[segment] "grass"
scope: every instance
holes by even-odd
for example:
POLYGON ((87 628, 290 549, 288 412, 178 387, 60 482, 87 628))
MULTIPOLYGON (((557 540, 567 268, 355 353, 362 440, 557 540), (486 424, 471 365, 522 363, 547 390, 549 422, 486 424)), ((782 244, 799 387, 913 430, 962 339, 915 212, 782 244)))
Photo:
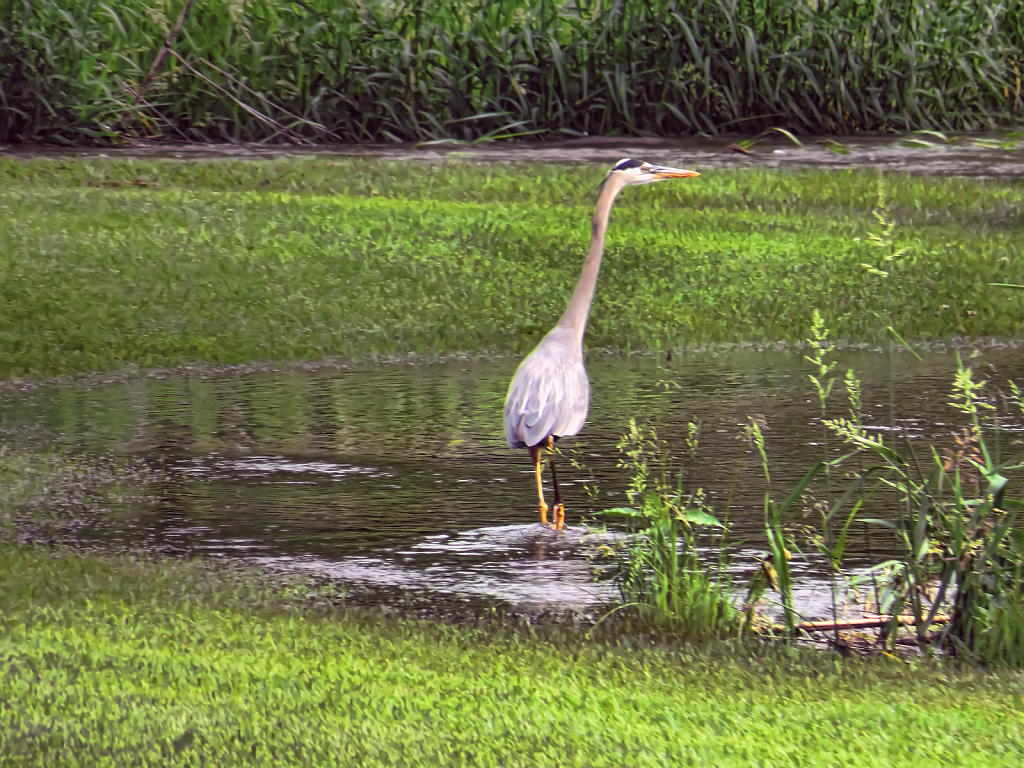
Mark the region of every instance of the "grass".
POLYGON ((212 569, 200 563, 80 554, 0 545, 0 701, 0 752, 5 763, 21 765, 225 765, 267 762, 277 765, 737 765, 933 765, 970 763, 991 766, 1017 766, 1024 751, 1024 713, 1021 675, 967 672, 877 659, 867 662, 741 646, 684 652, 624 650, 551 637, 544 639, 498 629, 395 620, 326 608, 310 612, 306 585, 258 580, 243 570, 212 569))
MULTIPOLYGON (((438 166, 391 162, 298 160, 193 162, 93 159, 0 160, 0 376, 58 374, 116 368, 131 362, 154 367, 194 361, 232 363, 414 353, 521 352, 531 347, 559 316, 576 279, 588 238, 594 188, 603 170, 583 167, 470 165, 454 160, 438 166)), ((1013 336, 1020 333, 1024 293, 988 289, 988 282, 1024 282, 1024 265, 1019 258, 1021 186, 956 178, 886 177, 887 215, 899 224, 895 246, 904 249, 886 289, 863 266, 878 259, 868 237, 880 199, 877 173, 711 171, 694 180, 628 191, 617 204, 586 341, 591 348, 664 349, 718 342, 800 340, 816 306, 840 339, 873 340, 883 314, 909 338, 947 338, 952 334, 1013 336)))
POLYGON ((1024 12, 1018 3, 971 0, 784 2, 716 2, 573 0, 358 2, 255 0, 214 0, 194 5, 174 48, 183 59, 171 58, 149 87, 139 108, 130 107, 184 0, 126 0, 116 5, 82 0, 0 1, 0 72, 0 140, 114 141, 126 133, 204 140, 342 140, 347 141, 474 140, 506 136, 670 135, 760 130, 772 126, 821 133, 925 129, 976 130, 1020 122, 1024 109, 1021 87, 1024 12))

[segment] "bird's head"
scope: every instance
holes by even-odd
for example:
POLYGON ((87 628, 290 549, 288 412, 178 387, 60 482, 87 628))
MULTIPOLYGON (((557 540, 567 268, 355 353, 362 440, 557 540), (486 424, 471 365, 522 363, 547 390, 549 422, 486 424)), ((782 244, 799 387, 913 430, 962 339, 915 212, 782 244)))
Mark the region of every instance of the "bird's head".
POLYGON ((611 178, 615 175, 621 175, 621 182, 623 186, 646 184, 663 180, 677 178, 696 177, 701 175, 694 171, 661 166, 639 160, 627 158, 619 161, 610 170, 607 178, 611 178))

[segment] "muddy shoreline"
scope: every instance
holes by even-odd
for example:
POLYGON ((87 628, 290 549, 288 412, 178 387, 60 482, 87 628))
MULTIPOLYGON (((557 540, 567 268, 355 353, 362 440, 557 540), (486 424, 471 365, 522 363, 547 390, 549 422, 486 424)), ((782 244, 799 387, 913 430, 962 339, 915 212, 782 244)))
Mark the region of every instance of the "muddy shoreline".
POLYGON ((702 170, 748 168, 834 171, 869 168, 915 175, 957 175, 981 179, 1024 180, 1024 141, 998 134, 950 135, 945 143, 932 135, 850 137, 800 136, 801 146, 782 136, 750 141, 740 137, 671 139, 651 138, 591 138, 538 142, 490 142, 478 145, 461 145, 456 142, 417 144, 325 144, 312 147, 256 144, 180 144, 164 142, 139 142, 117 147, 68 147, 45 145, 0 145, 0 157, 96 157, 181 160, 186 161, 247 160, 306 157, 324 159, 357 158, 434 163, 457 161, 479 163, 541 163, 609 165, 624 157, 640 156, 668 164, 691 166, 702 170))

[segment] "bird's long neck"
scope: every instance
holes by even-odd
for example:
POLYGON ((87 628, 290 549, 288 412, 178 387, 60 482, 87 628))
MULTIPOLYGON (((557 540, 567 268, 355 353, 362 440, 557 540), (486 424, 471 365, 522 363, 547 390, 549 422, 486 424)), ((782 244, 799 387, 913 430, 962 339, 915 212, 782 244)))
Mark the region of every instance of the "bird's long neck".
POLYGON ((559 326, 569 329, 581 343, 583 337, 601 263, 610 211, 615 198, 624 185, 624 180, 617 174, 612 174, 603 185, 593 217, 591 243, 577 285, 564 313, 559 322, 559 326))

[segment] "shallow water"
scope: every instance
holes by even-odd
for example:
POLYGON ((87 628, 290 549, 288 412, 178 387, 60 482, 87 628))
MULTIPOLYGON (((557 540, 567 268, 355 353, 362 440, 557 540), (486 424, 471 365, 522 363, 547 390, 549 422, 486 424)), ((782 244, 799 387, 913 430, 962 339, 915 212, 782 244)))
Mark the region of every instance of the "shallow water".
POLYGON ((1024 140, 1010 138, 1003 149, 975 145, 972 140, 1007 140, 993 133, 959 137, 955 143, 944 143, 933 137, 922 137, 932 146, 908 146, 901 137, 803 137, 801 147, 781 136, 758 142, 747 155, 728 148, 737 138, 703 139, 590 138, 537 142, 491 142, 474 147, 448 144, 419 145, 321 145, 314 147, 270 146, 259 144, 188 144, 150 143, 112 149, 0 146, 0 154, 11 156, 97 156, 186 159, 233 159, 285 157, 289 156, 362 157, 437 162, 453 157, 476 162, 537 162, 610 164, 624 157, 643 157, 657 162, 699 170, 752 167, 840 170, 850 168, 880 168, 913 174, 941 174, 993 179, 1024 179, 1024 140), (830 151, 820 142, 837 141, 849 150, 846 155, 830 151))
MULTIPOLYGON (((600 536, 588 531, 581 519, 593 510, 622 504, 627 472, 618 466, 617 442, 632 417, 653 422, 681 455, 688 420, 701 420, 700 446, 691 481, 706 488, 717 513, 732 523, 737 578, 749 572, 761 543, 764 482, 756 455, 737 437, 747 415, 764 415, 774 489, 783 496, 821 455, 815 401, 799 352, 738 350, 725 353, 693 353, 671 360, 592 356, 587 364, 593 388, 590 418, 580 437, 559 444, 587 466, 586 473, 563 462, 560 472, 571 530, 562 535, 538 527, 531 468, 526 453, 505 447, 500 416, 504 393, 518 360, 508 359, 263 371, 245 369, 127 377, 96 385, 53 384, 0 390, 0 433, 6 441, 30 446, 61 445, 79 452, 138 456, 164 469, 154 501, 115 509, 80 532, 89 541, 146 546, 169 552, 251 558, 276 567, 302 569, 351 584, 361 599, 429 606, 456 600, 526 609, 587 611, 615 595, 609 584, 593 582, 590 555, 600 536), (588 481, 600 494, 596 501, 587 494, 588 481)), ((897 429, 949 446, 960 422, 947 402, 956 361, 953 352, 931 351, 919 362, 906 353, 895 356, 893 386, 897 429)), ((852 365, 863 379, 866 422, 888 427, 887 357, 879 353, 847 351, 840 356, 839 375, 852 365)), ((1024 379, 1024 352, 1001 344, 975 353, 971 365, 997 376, 1024 379)), ((814 564, 797 564, 799 596, 807 615, 823 615, 828 597, 814 564)), ((854 531, 850 547, 851 568, 879 561, 887 548, 884 538, 867 539, 864 531, 854 531)), ((837 385, 832 415, 845 414, 844 398, 837 385)))

